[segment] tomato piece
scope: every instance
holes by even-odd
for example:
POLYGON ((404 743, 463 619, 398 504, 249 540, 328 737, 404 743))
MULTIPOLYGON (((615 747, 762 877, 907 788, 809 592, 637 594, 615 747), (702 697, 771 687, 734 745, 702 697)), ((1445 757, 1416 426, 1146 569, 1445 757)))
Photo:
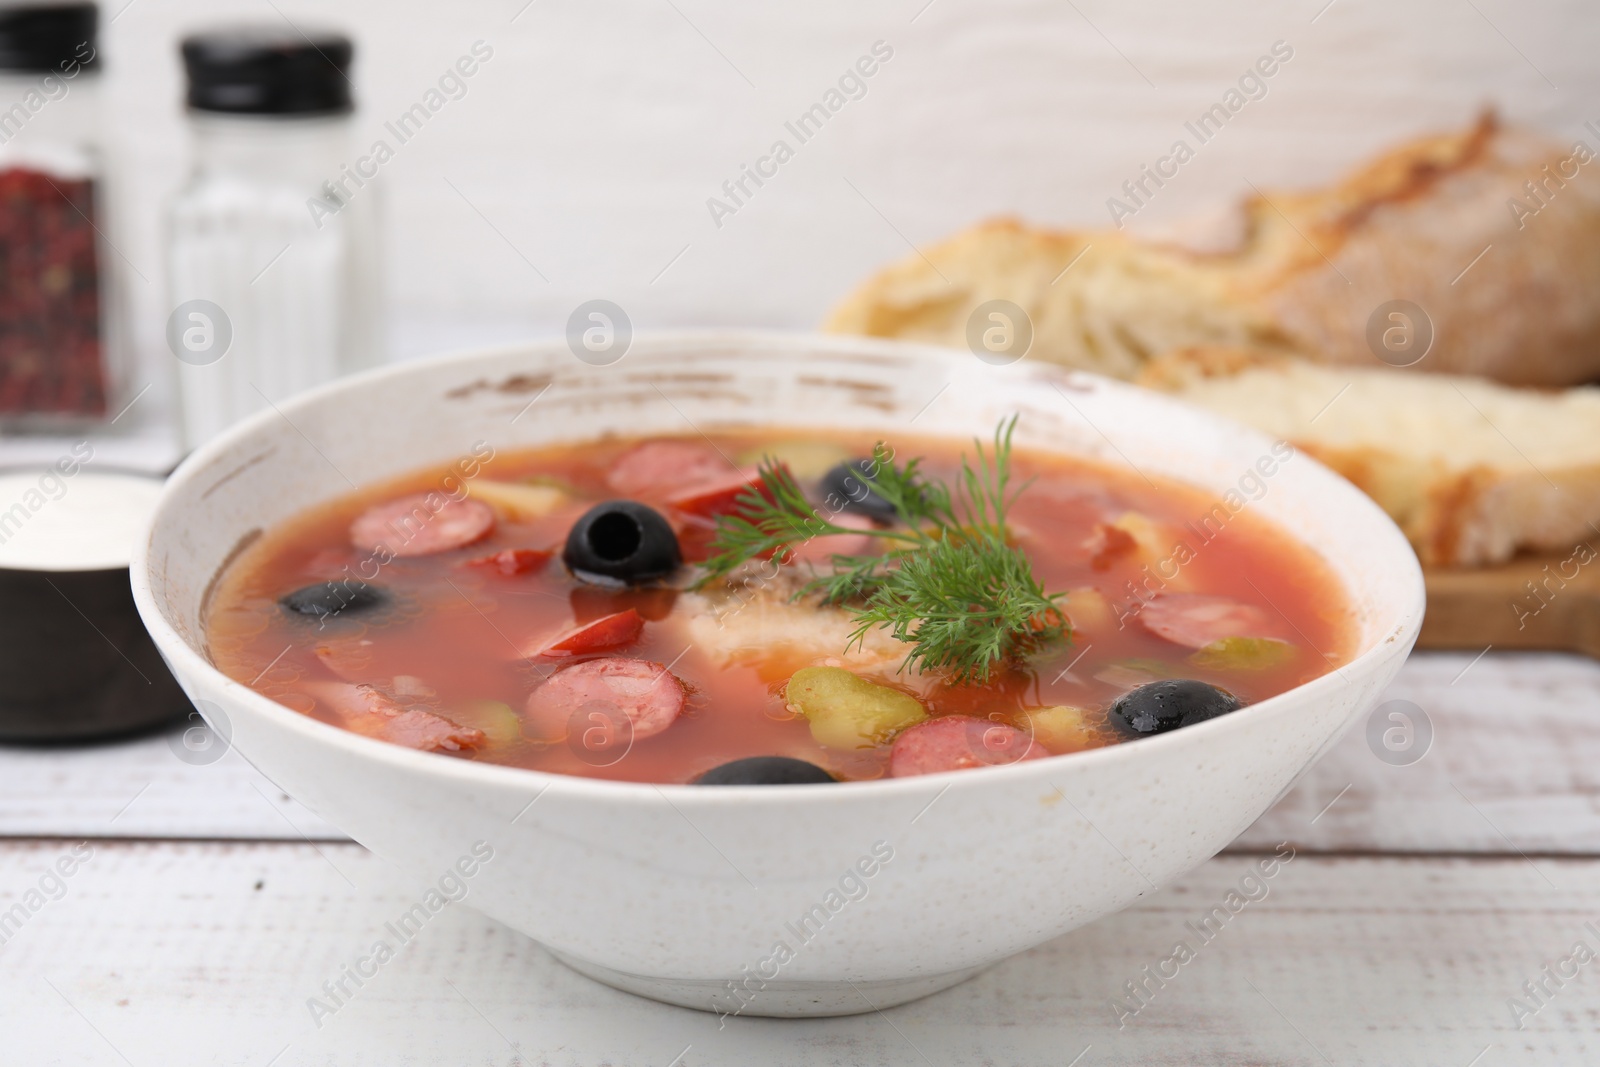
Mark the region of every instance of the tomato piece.
POLYGON ((667 502, 672 507, 687 514, 710 518, 736 511, 739 499, 748 491, 753 490, 770 500, 758 471, 746 470, 729 477, 697 484, 670 497, 667 502))
POLYGON ((643 631, 644 619, 635 608, 629 608, 576 627, 542 646, 536 654, 545 657, 565 657, 612 649, 633 643, 643 631))
POLYGON ((685 563, 700 563, 713 556, 711 546, 716 536, 716 524, 714 519, 688 514, 672 508, 665 513, 678 539, 680 551, 685 563))
POLYGON ((490 570, 504 576, 510 577, 541 569, 553 556, 553 550, 524 549, 507 549, 467 561, 465 565, 490 570))

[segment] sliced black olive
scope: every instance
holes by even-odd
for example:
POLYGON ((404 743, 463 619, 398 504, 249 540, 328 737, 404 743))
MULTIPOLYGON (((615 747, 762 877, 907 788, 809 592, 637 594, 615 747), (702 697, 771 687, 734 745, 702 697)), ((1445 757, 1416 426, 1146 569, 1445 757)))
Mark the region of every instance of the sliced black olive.
POLYGON ((859 459, 837 465, 823 476, 819 487, 826 503, 882 522, 891 523, 898 517, 895 507, 871 487, 879 462, 872 459, 859 459))
POLYGON ((301 588, 287 594, 280 599, 279 604, 290 613, 321 618, 368 611, 388 605, 391 599, 388 593, 380 587, 358 580, 330 580, 301 588))
POLYGON ((677 538, 668 522, 660 513, 645 505, 630 500, 613 500, 596 505, 579 518, 568 534, 562 558, 567 567, 579 577, 595 575, 632 584, 663 578, 681 565, 682 557, 677 538))
POLYGON ((833 783, 835 779, 823 769, 806 761, 787 757, 764 756, 744 758, 726 763, 706 772, 697 778, 693 784, 704 785, 773 785, 833 783))
POLYGON ((1114 701, 1110 709, 1112 717, 1134 733, 1142 735, 1161 733, 1188 726, 1238 710, 1243 703, 1233 694, 1201 681, 1182 679, 1171 679, 1153 682, 1137 687, 1114 701))

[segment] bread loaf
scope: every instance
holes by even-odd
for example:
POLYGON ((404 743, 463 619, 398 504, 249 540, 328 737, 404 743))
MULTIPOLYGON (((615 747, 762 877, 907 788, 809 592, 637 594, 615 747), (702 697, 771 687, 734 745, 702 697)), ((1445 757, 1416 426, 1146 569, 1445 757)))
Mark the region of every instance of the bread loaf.
POLYGON ((1008 220, 985 223, 881 271, 844 300, 825 323, 828 330, 966 346, 968 321, 979 304, 992 299, 1010 300, 1028 312, 1034 332, 1029 356, 1125 378, 1133 378, 1150 359, 1175 348, 1200 345, 1237 346, 1356 366, 1378 365, 1368 326, 1377 315, 1377 339, 1391 321, 1379 309, 1393 300, 1411 301, 1427 315, 1406 328, 1432 329, 1433 340, 1415 370, 1488 376, 1512 384, 1560 386, 1600 379, 1600 126, 1587 144, 1564 145, 1526 130, 1503 127, 1488 114, 1468 130, 1406 143, 1324 191, 1253 197, 1241 205, 1236 240, 1225 250, 1207 252, 1134 240, 1123 231, 1049 232, 1008 220))
POLYGON ((1478 379, 1451 375, 1408 375, 1386 368, 1344 368, 1232 349, 1191 349, 1171 353, 1148 364, 1139 382, 1160 389, 1290 442, 1335 469, 1376 500, 1404 530, 1423 562, 1435 566, 1472 566, 1504 561, 1520 550, 1568 550, 1600 533, 1600 388, 1585 387, 1556 392, 1511 388, 1478 379))

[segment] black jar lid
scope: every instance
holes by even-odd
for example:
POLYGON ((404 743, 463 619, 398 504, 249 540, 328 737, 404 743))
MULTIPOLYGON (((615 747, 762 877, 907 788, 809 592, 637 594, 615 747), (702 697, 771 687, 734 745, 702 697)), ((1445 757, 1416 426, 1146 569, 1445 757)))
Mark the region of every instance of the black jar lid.
POLYGON ((233 26, 188 35, 180 45, 188 80, 187 105, 197 111, 260 115, 310 115, 348 112, 352 107, 351 83, 348 76, 354 48, 349 37, 333 31, 308 30, 304 33, 289 27, 257 26, 233 26))
POLYGON ((75 74, 80 69, 96 67, 98 8, 94 3, 39 4, 0 8, 0 70, 18 72, 59 73, 70 70, 75 74))

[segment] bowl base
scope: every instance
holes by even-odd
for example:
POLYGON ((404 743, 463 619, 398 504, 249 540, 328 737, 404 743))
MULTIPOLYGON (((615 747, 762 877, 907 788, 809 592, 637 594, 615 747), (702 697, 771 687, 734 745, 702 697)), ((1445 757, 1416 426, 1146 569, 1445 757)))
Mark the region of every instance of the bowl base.
POLYGON ((614 988, 661 1002, 724 1015, 796 1018, 855 1015, 900 1005, 955 986, 987 968, 989 964, 934 975, 899 979, 851 981, 768 981, 762 989, 758 978, 749 978, 751 988, 738 995, 735 991, 737 980, 671 979, 626 973, 550 949, 556 958, 578 973, 614 988))

